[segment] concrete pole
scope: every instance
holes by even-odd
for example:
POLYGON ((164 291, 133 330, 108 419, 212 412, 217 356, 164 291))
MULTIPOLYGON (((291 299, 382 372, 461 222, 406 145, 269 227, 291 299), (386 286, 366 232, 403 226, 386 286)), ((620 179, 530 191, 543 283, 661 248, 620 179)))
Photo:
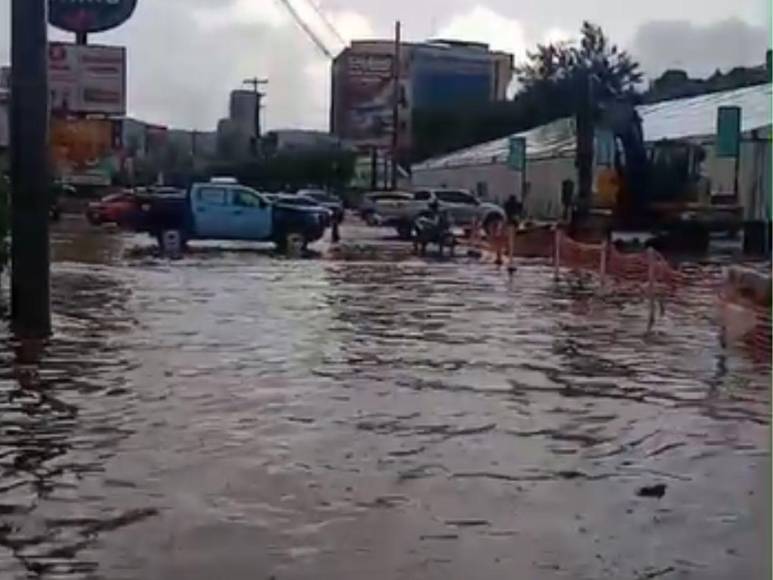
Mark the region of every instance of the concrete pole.
POLYGON ((398 182, 398 156, 400 144, 400 124, 399 120, 401 87, 401 24, 399 20, 395 24, 395 43, 393 61, 393 120, 391 154, 391 189, 396 191, 398 182))
POLYGON ((47 67, 47 0, 12 0, 12 42, 11 121, 12 235, 12 269, 11 273, 12 329, 19 338, 44 338, 51 334, 49 233, 50 179, 48 160, 48 125, 49 121, 47 67))

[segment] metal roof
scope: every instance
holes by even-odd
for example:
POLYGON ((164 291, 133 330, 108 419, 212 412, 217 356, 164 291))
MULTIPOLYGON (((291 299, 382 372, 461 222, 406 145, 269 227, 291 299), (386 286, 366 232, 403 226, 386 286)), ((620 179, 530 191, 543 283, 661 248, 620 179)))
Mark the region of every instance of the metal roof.
MULTIPOLYGON (((639 106, 637 109, 642 119, 645 139, 650 142, 666 139, 709 137, 715 135, 717 110, 721 106, 739 106, 742 110, 742 129, 744 133, 771 125, 772 112, 773 84, 765 84, 756 86, 639 106)), ((575 149, 576 137, 574 118, 564 118, 536 128, 513 135, 526 138, 528 159, 533 160, 572 155, 575 149)), ((509 136, 434 158, 413 166, 413 171, 506 162, 509 150, 509 136)))

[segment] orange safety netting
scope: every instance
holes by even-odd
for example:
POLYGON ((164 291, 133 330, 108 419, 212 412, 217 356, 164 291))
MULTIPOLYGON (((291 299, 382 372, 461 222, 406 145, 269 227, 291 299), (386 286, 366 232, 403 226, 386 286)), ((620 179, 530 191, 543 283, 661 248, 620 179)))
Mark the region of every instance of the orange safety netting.
POLYGON ((719 306, 721 322, 724 332, 724 338, 727 343, 741 343, 748 349, 755 358, 770 363, 773 344, 773 323, 770 304, 762 304, 747 290, 741 289, 726 281, 719 294, 719 306))

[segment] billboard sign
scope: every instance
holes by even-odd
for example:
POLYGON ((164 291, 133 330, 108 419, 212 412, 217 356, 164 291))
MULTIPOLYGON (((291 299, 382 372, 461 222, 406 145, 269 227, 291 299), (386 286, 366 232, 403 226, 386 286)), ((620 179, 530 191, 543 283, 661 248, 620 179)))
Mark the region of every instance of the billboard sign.
POLYGON ((137 0, 49 0, 49 21, 51 25, 64 30, 77 33, 90 33, 99 32, 115 28, 130 18, 136 7, 137 0))
POLYGON ((111 184, 113 176, 117 173, 120 167, 120 160, 117 152, 120 151, 120 123, 105 119, 70 119, 52 118, 50 128, 51 153, 53 166, 56 176, 66 183, 77 185, 107 186, 111 184))
POLYGON ((386 54, 351 54, 347 56, 346 71, 346 79, 343 98, 345 111, 344 115, 342 136, 354 142, 358 147, 384 149, 391 147, 393 127, 393 101, 394 97, 393 56, 386 54))
POLYGON ((56 113, 89 113, 122 116, 126 114, 126 52, 124 47, 92 45, 78 45, 66 43, 54 42, 49 44, 49 88, 51 95, 51 108, 56 113))

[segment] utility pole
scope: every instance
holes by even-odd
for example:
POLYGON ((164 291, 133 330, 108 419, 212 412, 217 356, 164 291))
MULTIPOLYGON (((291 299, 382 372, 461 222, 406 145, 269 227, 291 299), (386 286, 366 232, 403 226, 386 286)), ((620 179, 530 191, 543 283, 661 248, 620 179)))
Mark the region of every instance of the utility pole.
POLYGON ((589 72, 580 78, 581 85, 578 89, 580 94, 580 105, 576 116, 577 136, 576 160, 578 173, 578 193, 576 217, 581 223, 589 216, 592 200, 594 157, 595 123, 596 109, 594 85, 595 80, 593 74, 589 72))
POLYGON ((11 105, 12 255, 11 287, 13 332, 20 338, 46 338, 51 332, 50 292, 49 207, 48 124, 47 33, 47 0, 12 0, 11 81, 11 105))
POLYGON ((399 134, 400 125, 399 119, 401 88, 400 77, 401 79, 401 21, 395 22, 395 42, 393 62, 393 128, 391 154, 391 188, 396 191, 398 180, 398 168, 399 134))
POLYGON ((244 80, 243 84, 252 86, 255 97, 255 125, 254 129, 255 133, 254 137, 255 141, 254 153, 256 157, 259 150, 259 144, 261 136, 261 125, 260 120, 261 108, 261 100, 266 94, 259 91, 259 86, 268 84, 268 79, 261 79, 257 77, 255 77, 244 80))

